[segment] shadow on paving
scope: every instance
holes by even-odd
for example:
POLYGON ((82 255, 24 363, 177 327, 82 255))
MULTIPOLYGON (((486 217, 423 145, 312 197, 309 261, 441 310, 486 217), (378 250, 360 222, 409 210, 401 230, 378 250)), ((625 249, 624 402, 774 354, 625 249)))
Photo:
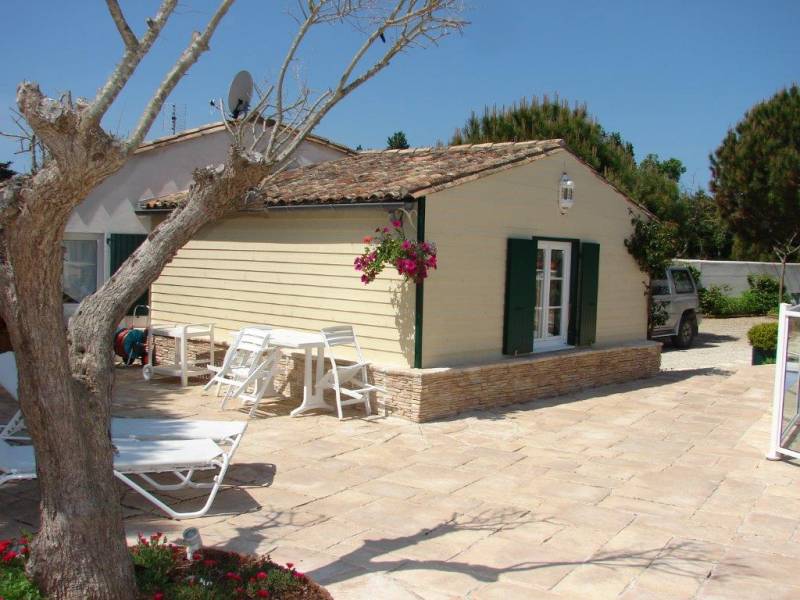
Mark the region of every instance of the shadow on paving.
POLYGON ((564 395, 539 398, 498 407, 490 407, 469 411, 439 420, 436 422, 450 422, 459 420, 467 416, 483 420, 502 420, 509 414, 525 411, 532 411, 574 403, 589 399, 597 399, 619 394, 653 389, 696 377, 710 376, 723 377, 730 377, 735 371, 714 367, 692 369, 661 371, 658 375, 648 378, 590 388, 564 395))
MULTIPOLYGON (((307 572, 311 578, 326 586, 352 578, 352 565, 368 573, 413 571, 424 570, 464 574, 484 583, 496 582, 501 575, 562 567, 575 567, 583 565, 594 565, 612 568, 645 568, 672 575, 697 577, 698 566, 707 567, 708 561, 704 546, 691 541, 671 542, 662 547, 596 552, 591 557, 581 560, 520 560, 516 562, 509 556, 509 565, 500 567, 460 560, 461 553, 448 560, 432 559, 415 559, 400 557, 390 560, 381 560, 380 557, 436 538, 463 531, 487 531, 496 532, 498 527, 508 530, 525 522, 500 523, 496 520, 477 517, 460 523, 455 515, 431 529, 424 529, 411 535, 363 540, 361 546, 338 558, 333 562, 307 572)), ((543 555, 557 556, 560 552, 558 548, 548 549, 544 546, 529 546, 543 555)), ((525 544, 520 544, 520 559, 525 555, 525 544)), ((739 564, 730 566, 748 568, 739 564)))
POLYGON ((683 349, 673 346, 671 341, 666 337, 662 347, 662 353, 671 352, 687 352, 698 349, 716 348, 727 342, 736 342, 742 338, 729 335, 699 332, 693 341, 690 348, 683 349))

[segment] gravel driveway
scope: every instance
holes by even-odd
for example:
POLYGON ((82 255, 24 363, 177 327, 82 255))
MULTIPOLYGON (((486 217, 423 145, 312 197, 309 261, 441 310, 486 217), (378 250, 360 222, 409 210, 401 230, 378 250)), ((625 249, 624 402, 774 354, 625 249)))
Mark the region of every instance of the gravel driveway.
POLYGON ((663 345, 661 368, 667 370, 679 370, 709 368, 733 370, 744 365, 750 365, 751 351, 747 338, 747 331, 755 324, 773 320, 765 317, 743 317, 723 319, 704 318, 700 324, 699 333, 691 348, 687 350, 675 349, 669 340, 663 345))

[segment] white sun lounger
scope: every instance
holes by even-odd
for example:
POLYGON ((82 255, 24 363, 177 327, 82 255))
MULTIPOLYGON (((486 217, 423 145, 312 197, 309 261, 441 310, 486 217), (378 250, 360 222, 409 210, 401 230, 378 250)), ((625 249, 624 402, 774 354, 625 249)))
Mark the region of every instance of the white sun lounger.
MULTIPOLYGON (((114 442, 117 452, 114 459, 114 474, 117 478, 174 519, 187 519, 205 515, 211 507, 227 471, 230 456, 210 439, 196 440, 158 440, 150 441, 126 440, 114 442), (173 490, 188 486, 195 488, 208 488, 210 492, 203 507, 196 511, 178 512, 136 482, 132 476, 140 477, 160 490, 173 490), (156 484, 150 476, 159 473, 173 473, 181 479, 181 483, 172 485, 156 484), (219 470, 211 483, 198 483, 190 480, 196 470, 219 470)), ((36 479, 36 470, 34 449, 31 445, 15 446, 0 438, 0 486, 10 481, 36 479)))

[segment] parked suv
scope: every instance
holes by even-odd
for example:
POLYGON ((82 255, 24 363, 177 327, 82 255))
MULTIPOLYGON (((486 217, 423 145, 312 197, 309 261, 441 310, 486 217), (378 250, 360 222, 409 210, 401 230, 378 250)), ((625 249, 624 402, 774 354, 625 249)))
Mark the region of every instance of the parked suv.
POLYGON ((652 338, 671 338, 673 345, 679 348, 689 348, 698 332, 698 326, 701 319, 697 286, 689 270, 681 267, 672 267, 667 269, 665 279, 653 281, 653 303, 661 303, 667 313, 667 321, 654 329, 652 338))

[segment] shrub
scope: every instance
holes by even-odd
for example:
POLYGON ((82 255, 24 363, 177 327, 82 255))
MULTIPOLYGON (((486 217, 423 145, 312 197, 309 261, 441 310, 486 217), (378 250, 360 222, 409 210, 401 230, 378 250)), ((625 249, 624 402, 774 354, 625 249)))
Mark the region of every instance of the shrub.
MULTIPOLYGON (((768 275, 749 274, 748 279, 749 289, 739 296, 730 296, 726 294, 731 290, 728 285, 721 286, 713 285, 708 288, 699 290, 699 296, 701 311, 708 315, 725 317, 740 316, 755 316, 766 315, 778 307, 778 280, 768 275)), ((788 302, 788 296, 783 299, 788 302)))
MULTIPOLYGON (((186 547, 170 544, 160 532, 147 538, 140 535, 138 543, 130 548, 138 591, 137 598, 159 600, 255 600, 263 597, 278 600, 285 598, 311 600, 332 600, 328 593, 295 569, 292 563, 281 566, 271 561, 269 557, 249 557, 226 551, 204 548, 187 558, 186 547)), ((0 600, 43 600, 42 596, 25 574, 25 565, 28 557, 27 539, 0 541, 0 600)))
POLYGON ((753 347, 766 352, 772 352, 776 350, 777 346, 778 324, 774 322, 772 323, 765 323, 754 325, 748 332, 748 340, 753 347))

